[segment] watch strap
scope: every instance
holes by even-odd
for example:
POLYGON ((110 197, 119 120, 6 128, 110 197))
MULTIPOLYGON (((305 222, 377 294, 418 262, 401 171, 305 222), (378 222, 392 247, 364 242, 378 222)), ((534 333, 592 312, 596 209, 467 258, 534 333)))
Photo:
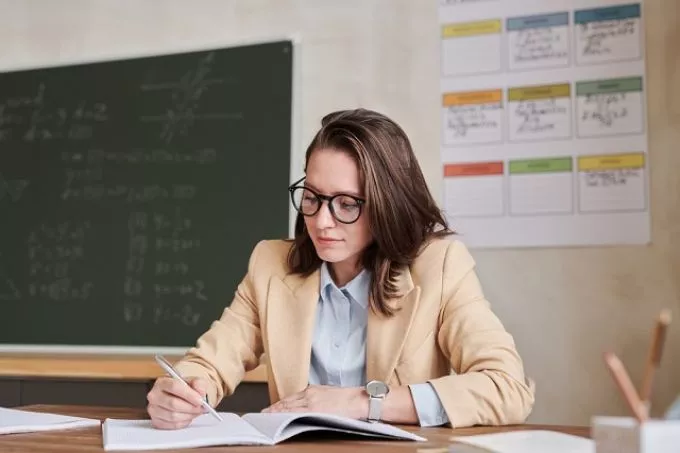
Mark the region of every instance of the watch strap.
POLYGON ((368 421, 375 422, 380 421, 382 417, 382 408, 383 404, 384 396, 379 397, 369 396, 369 406, 368 421))

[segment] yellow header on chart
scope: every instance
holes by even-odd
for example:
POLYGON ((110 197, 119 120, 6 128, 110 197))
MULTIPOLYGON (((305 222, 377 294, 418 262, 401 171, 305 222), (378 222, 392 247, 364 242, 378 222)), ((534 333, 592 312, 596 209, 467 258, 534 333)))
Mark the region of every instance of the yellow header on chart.
POLYGON ((630 154, 604 155, 596 156, 583 156, 578 158, 578 166, 580 171, 614 170, 617 169, 633 169, 644 168, 645 165, 643 153, 632 153, 630 154))
POLYGON ((497 103, 501 102, 502 96, 502 90, 475 91, 469 92, 445 93, 443 96, 443 106, 448 106, 465 105, 476 104, 497 103))
POLYGON ((486 21, 481 21, 462 23, 450 24, 442 26, 442 38, 464 37, 488 34, 501 33, 502 27, 501 20, 484 20, 486 21))

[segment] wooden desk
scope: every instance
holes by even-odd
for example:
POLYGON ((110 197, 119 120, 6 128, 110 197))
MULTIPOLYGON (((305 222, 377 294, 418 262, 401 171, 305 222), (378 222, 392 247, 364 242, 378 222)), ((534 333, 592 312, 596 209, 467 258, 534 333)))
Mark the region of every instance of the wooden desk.
MULTIPOLYGON (((292 452, 318 452, 331 453, 350 450, 369 452, 419 452, 428 453, 428 449, 448 447, 450 436, 478 434, 514 430, 537 429, 547 429, 587 437, 591 434, 588 427, 574 427, 534 425, 521 425, 509 427, 486 427, 461 429, 405 427, 407 430, 415 432, 428 439, 428 442, 398 442, 342 440, 317 442, 309 440, 297 441, 292 439, 273 447, 206 447, 198 449, 172 450, 196 453, 209 453, 226 452, 253 453, 263 451, 292 452)), ((103 452, 101 432, 101 428, 88 428, 84 429, 55 432, 8 435, 0 436, 0 451, 10 453, 82 453, 103 452)), ((21 409, 58 413, 69 415, 93 418, 146 418, 145 412, 138 409, 66 406, 42 406, 26 406, 21 409)))

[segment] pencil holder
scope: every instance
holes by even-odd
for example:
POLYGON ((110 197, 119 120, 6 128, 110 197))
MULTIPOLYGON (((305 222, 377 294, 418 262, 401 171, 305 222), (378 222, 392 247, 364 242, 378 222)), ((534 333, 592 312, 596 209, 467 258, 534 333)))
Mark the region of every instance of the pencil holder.
POLYGON ((591 425, 591 434, 594 441, 596 453, 680 453, 680 420, 673 420, 653 419, 640 423, 633 417, 617 417, 597 416, 592 418, 591 425))

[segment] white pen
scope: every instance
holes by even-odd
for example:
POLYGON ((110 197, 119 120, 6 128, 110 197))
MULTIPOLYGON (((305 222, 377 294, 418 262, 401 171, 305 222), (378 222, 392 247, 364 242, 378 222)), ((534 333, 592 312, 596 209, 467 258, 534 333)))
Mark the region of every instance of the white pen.
MULTIPOLYGON (((179 374, 172 366, 169 362, 159 355, 155 355, 155 359, 158 364, 169 374, 174 378, 178 380, 188 387, 195 391, 179 374)), ((201 404, 216 418, 220 421, 223 421, 222 417, 213 409, 207 401, 202 399, 201 404)))

